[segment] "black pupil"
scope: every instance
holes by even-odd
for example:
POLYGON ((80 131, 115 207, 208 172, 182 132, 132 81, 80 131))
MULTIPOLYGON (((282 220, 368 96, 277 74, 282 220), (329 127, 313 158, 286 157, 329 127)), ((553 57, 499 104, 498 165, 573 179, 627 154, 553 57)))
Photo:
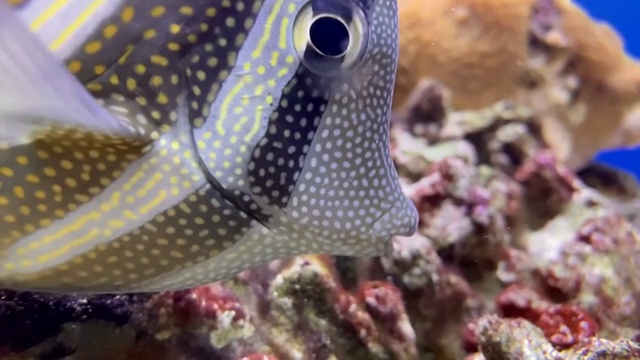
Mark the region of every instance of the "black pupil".
POLYGON ((317 50, 324 55, 334 57, 342 55, 346 52, 349 44, 349 32, 344 23, 332 17, 324 16, 316 19, 312 24, 309 31, 310 41, 317 50))

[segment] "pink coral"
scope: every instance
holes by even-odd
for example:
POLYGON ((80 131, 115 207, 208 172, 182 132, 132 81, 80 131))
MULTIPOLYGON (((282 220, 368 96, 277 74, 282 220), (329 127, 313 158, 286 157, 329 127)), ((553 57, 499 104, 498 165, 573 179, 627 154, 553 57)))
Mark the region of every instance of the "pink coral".
POLYGON ((577 306, 565 305, 553 305, 546 308, 534 323, 543 330, 544 334, 551 343, 559 348, 567 348, 585 342, 586 339, 596 336, 599 326, 591 316, 585 311, 577 306))
POLYGON ((180 326, 187 326, 193 323, 199 323, 212 319, 216 319, 230 313, 229 321, 246 321, 247 314, 239 302, 238 298, 232 293, 218 284, 212 284, 198 287, 188 290, 183 290, 161 294, 156 301, 161 302, 165 301, 171 304, 174 319, 182 324, 180 326))
POLYGON ((515 284, 505 289, 496 299, 497 306, 501 314, 508 318, 523 318, 534 324, 541 329, 549 342, 558 348, 567 348, 582 343, 588 338, 596 336, 599 327, 595 320, 584 310, 575 305, 557 304, 550 303, 537 292, 523 285, 515 284))
POLYGON ((180 341, 179 335, 186 331, 191 332, 194 337, 205 335, 214 348, 222 348, 237 338, 249 337, 254 331, 246 310, 237 297, 220 283, 215 283, 208 285, 200 286, 193 289, 162 293, 151 299, 148 306, 149 310, 148 315, 149 327, 155 334, 158 339, 180 341))

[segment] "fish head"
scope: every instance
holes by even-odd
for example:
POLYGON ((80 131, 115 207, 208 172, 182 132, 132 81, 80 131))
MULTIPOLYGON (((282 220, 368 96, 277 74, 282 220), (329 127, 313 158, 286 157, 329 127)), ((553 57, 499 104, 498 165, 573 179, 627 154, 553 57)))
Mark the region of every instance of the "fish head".
POLYGON ((397 1, 381 0, 324 0, 296 1, 288 4, 275 0, 263 4, 263 16, 258 16, 254 29, 259 29, 263 36, 248 37, 238 56, 236 65, 212 106, 209 117, 203 126, 194 131, 203 165, 207 168, 211 179, 230 201, 263 224, 271 236, 292 253, 327 253, 337 255, 375 255, 387 250, 392 236, 413 234, 417 226, 417 212, 413 204, 404 196, 390 155, 389 142, 389 120, 398 53, 397 1), (226 119, 231 112, 237 112, 233 122, 226 119))

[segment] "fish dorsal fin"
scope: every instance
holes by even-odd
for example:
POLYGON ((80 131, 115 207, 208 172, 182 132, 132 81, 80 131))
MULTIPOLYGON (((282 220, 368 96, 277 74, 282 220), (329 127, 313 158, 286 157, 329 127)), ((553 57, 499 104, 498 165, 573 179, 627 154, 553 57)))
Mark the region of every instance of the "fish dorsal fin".
POLYGON ((25 138, 30 136, 32 132, 49 128, 74 128, 106 135, 130 138, 141 138, 140 134, 128 123, 111 115, 107 110, 100 106, 89 92, 82 85, 27 27, 8 4, 0 0, 0 140, 5 142, 20 141, 20 137, 25 138))

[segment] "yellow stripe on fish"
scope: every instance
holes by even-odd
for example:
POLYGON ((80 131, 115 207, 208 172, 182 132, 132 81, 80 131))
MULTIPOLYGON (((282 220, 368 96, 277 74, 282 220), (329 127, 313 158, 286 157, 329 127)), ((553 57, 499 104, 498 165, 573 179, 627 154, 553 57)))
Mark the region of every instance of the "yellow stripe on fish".
POLYGON ((409 235, 416 229, 417 213, 402 193, 388 151, 388 119, 397 55, 396 1, 368 0, 225 0, 201 1, 89 0, 33 0, 19 4, 13 0, 14 11, 0 3, 0 66, 10 70, 0 75, 0 132, 0 186, 0 287, 61 292, 102 292, 157 291, 189 287, 225 278, 261 262, 307 253, 367 256, 382 253, 393 235, 409 235))
POLYGON ((134 161, 143 155, 144 146, 140 144, 132 144, 117 138, 100 136, 90 133, 59 132, 40 135, 38 139, 29 144, 17 146, 0 153, 0 162, 2 189, 0 195, 0 213, 4 222, 0 236, 0 249, 5 249, 38 229, 48 227, 55 221, 63 218, 100 193, 116 179, 120 177, 123 171, 134 161))
POLYGON ((77 48, 87 43, 86 38, 96 30, 105 19, 110 18, 125 0, 31 0, 23 3, 19 10, 19 15, 29 26, 32 31, 59 57, 65 59, 77 48))

